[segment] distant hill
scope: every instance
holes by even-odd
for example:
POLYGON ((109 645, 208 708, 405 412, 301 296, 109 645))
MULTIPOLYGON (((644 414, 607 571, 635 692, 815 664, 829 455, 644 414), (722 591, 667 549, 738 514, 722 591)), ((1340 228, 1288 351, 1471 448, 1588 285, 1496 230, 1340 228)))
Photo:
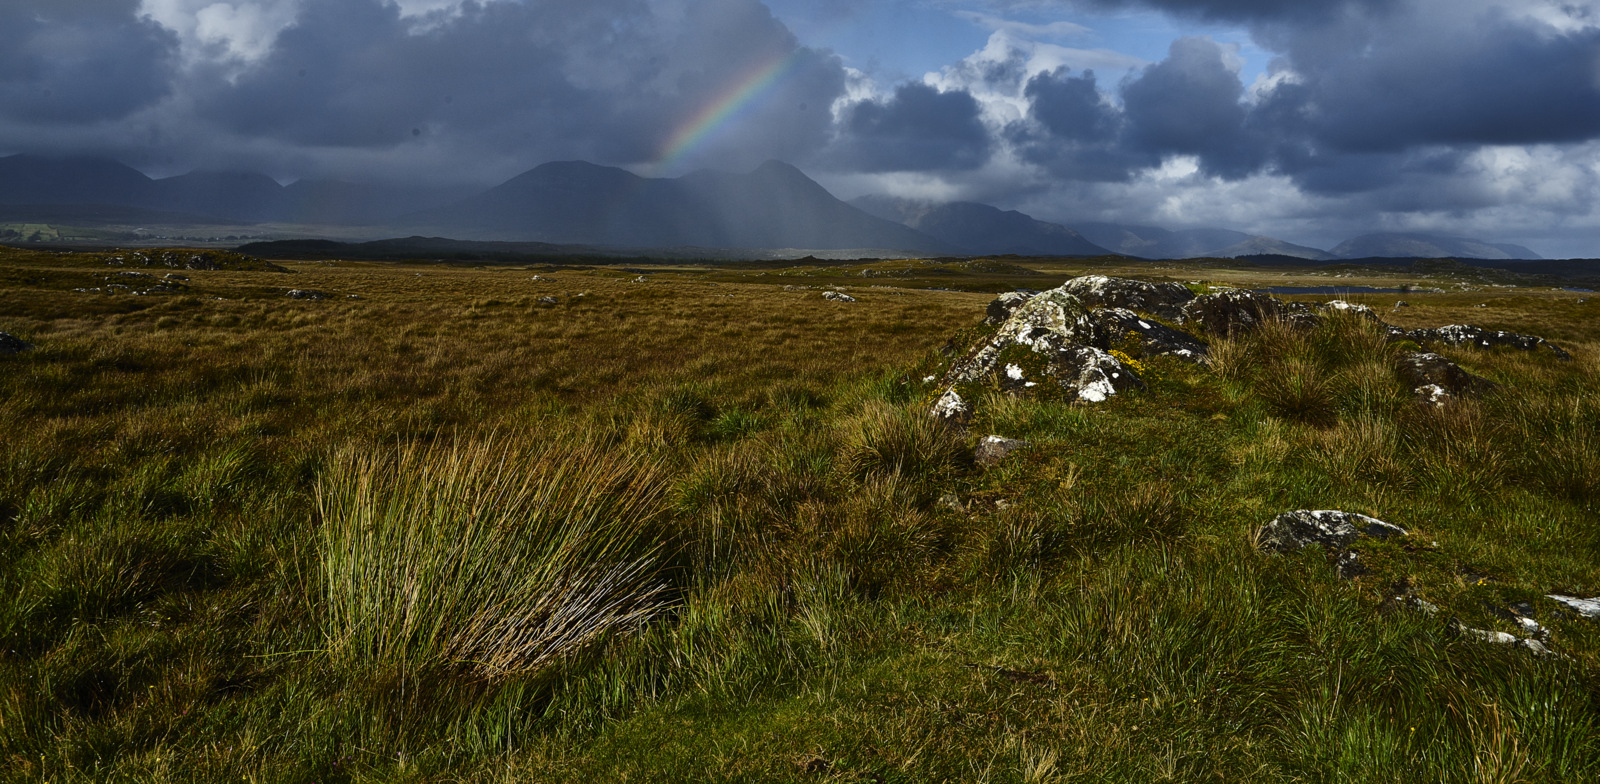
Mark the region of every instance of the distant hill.
POLYGON ((640 177, 622 169, 571 161, 544 164, 489 190, 445 208, 415 213, 402 219, 401 224, 417 233, 441 234, 464 239, 525 241, 604 246, 655 247, 687 246, 765 248, 884 248, 944 254, 958 250, 919 231, 866 213, 839 200, 793 166, 770 160, 748 174, 700 171, 676 179, 640 177))
POLYGON ((1329 261, 1339 258, 1331 253, 1311 247, 1298 245, 1266 236, 1253 236, 1246 240, 1229 246, 1207 252, 1203 255, 1221 258, 1234 258, 1250 256, 1280 256, 1319 261, 1329 261))
POLYGON ((0 157, 0 205, 19 207, 117 207, 171 213, 188 221, 270 222, 357 225, 381 223, 410 212, 444 204, 467 195, 459 190, 308 180, 285 186, 260 173, 199 171, 157 180, 113 160, 98 158, 57 158, 29 155, 0 157))
POLYGON ((1331 253, 1340 258, 1391 257, 1400 258, 1465 258, 1495 260, 1516 259, 1537 260, 1543 258, 1528 248, 1510 244, 1496 244, 1468 238, 1418 233, 1375 233, 1360 236, 1347 240, 1332 249, 1331 253))
POLYGON ((55 158, 31 155, 15 155, 0 158, 0 205, 86 205, 90 204, 153 207, 154 185, 152 180, 141 172, 112 160, 100 158, 55 158))
POLYGON ((1149 226, 1095 222, 1075 223, 1075 228, 1089 241, 1122 254, 1152 259, 1175 259, 1214 256, 1216 251, 1250 241, 1253 237, 1242 232, 1223 229, 1203 229, 1170 230, 1149 226))
POLYGON ((1072 229, 1053 223, 1038 220, 1018 211, 1004 211, 989 205, 972 202, 956 202, 928 204, 882 196, 864 196, 850 202, 868 213, 899 222, 951 245, 976 254, 1012 254, 1038 256, 1090 256, 1113 255, 1112 251, 1094 244, 1072 229))

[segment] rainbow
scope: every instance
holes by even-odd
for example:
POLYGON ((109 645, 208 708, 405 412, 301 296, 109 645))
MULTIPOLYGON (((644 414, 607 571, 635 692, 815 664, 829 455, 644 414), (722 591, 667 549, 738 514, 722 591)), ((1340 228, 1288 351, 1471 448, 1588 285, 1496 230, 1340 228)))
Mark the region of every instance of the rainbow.
POLYGON ((749 73, 703 107, 670 136, 658 159, 657 167, 664 169, 680 161, 699 148, 767 94, 790 71, 800 62, 804 49, 797 49, 790 53, 778 56, 761 63, 749 73))

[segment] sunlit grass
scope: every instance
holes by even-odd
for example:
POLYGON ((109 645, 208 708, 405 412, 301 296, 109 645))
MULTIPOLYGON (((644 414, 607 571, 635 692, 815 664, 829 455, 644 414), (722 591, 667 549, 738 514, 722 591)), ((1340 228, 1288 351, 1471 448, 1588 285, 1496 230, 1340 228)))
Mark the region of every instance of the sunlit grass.
MULTIPOLYGON (((0 328, 40 347, 0 361, 0 781, 1004 780, 1593 781, 1600 772, 1600 624, 1558 614, 1544 593, 1600 593, 1599 311, 1557 293, 1477 294, 1408 295, 1414 306, 1384 317, 1415 327, 1467 321, 1552 336, 1575 360, 1457 348, 1442 352, 1499 389, 1440 409, 1418 406, 1393 375, 1391 345, 1355 318, 1214 341, 1210 368, 1151 359, 1151 387, 1096 406, 984 396, 972 432, 949 432, 922 415, 945 342, 979 320, 990 295, 921 289, 1039 287, 1087 271, 1117 273, 1104 261, 975 265, 868 263, 785 270, 773 265, 661 271, 641 285, 619 269, 474 269, 424 265, 290 264, 294 272, 194 271, 190 295, 165 298, 72 293, 105 267, 96 259, 0 251, 0 328), (1370 574, 1341 582, 1320 550, 1277 556, 1252 549, 1251 534, 1282 510, 1342 507, 1411 529, 1405 542, 1358 545, 1370 574), (1500 610, 1527 601, 1552 631, 1550 659, 1449 636, 1448 621, 1515 633, 1500 610), (970 463, 972 441, 991 432, 1031 444, 990 469, 970 463), (1386 599, 1399 583, 1442 609, 1432 618, 1386 599), (845 286, 860 302, 832 303, 797 285, 845 286), (308 287, 361 297, 302 303, 282 293, 308 287)), ((1243 282, 1250 271, 1136 267, 1134 273, 1243 282)))

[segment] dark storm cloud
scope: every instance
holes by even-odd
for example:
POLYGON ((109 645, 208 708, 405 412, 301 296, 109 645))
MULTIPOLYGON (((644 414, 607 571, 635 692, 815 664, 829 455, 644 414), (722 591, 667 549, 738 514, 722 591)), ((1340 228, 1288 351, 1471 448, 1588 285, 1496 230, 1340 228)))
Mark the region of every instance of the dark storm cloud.
MULTIPOLYGON (((1306 191, 1332 195, 1395 190, 1424 205, 1430 191, 1408 185, 1425 181, 1436 187, 1464 171, 1473 151, 1496 145, 1566 144, 1600 138, 1600 31, 1581 7, 1561 7, 1568 23, 1557 29, 1544 17, 1521 15, 1488 1, 1460 5, 1431 0, 1385 3, 1313 3, 1324 17, 1314 22, 1280 3, 1196 2, 1122 3, 1245 22, 1258 42, 1281 54, 1271 67, 1279 77, 1250 97, 1219 46, 1207 39, 1179 39, 1166 58, 1120 84, 1121 103, 1115 114, 1089 94, 1092 83, 1043 74, 1028 85, 1030 125, 1010 132, 1025 160, 1043 164, 1059 175, 1113 180, 1116 167, 1143 168, 1172 155, 1195 155, 1203 172, 1234 180, 1260 171, 1287 174, 1306 191), (1090 152, 1117 166, 1096 171, 1083 165, 1090 152), (1115 142, 1108 142, 1104 129, 1118 127, 1115 142)), ((1441 192, 1436 199, 1441 208, 1453 198, 1441 192)))
POLYGON ((794 156, 823 143, 828 129, 827 113, 799 107, 827 107, 843 88, 843 69, 830 57, 803 49, 760 3, 733 0, 685 5, 680 19, 661 19, 646 2, 615 0, 583 3, 468 3, 456 14, 420 24, 379 0, 313 0, 305 4, 296 22, 281 33, 266 59, 232 82, 216 78, 200 100, 202 114, 239 134, 264 136, 301 144, 364 147, 394 145, 432 134, 504 149, 522 146, 548 157, 581 157, 615 164, 652 161, 675 130, 753 71, 792 54, 795 63, 766 106, 745 117, 744 139, 724 139, 724 154, 743 145, 758 157, 794 156))
POLYGON ((1236 72, 1226 65, 1221 47, 1210 39, 1182 38, 1172 44, 1167 59, 1150 67, 1123 88, 1124 111, 1129 128, 1128 141, 1135 148, 1157 154, 1191 154, 1199 157, 1203 171, 1231 178, 1247 176, 1262 165, 1261 145, 1246 132, 1247 110, 1242 104, 1243 86, 1236 72))
POLYGON ((1410 37, 1380 31, 1368 40, 1366 56, 1329 59, 1292 50, 1288 59, 1305 77, 1305 85, 1277 99, 1295 101, 1310 120, 1310 129, 1318 140, 1336 149, 1358 151, 1397 150, 1425 144, 1527 144, 1567 142, 1600 137, 1600 30, 1592 28, 1563 34, 1489 15, 1447 37, 1410 37))
POLYGON ((443 176, 496 161, 495 177, 553 159, 579 158, 607 164, 641 164, 656 161, 680 138, 679 163, 745 168, 768 158, 803 159, 828 142, 833 129, 829 108, 844 90, 845 72, 833 54, 807 49, 758 0, 471 0, 444 11, 409 17, 388 0, 302 0, 293 18, 254 60, 218 55, 227 49, 202 40, 182 67, 176 67, 177 38, 152 22, 135 17, 137 2, 38 1, 0 14, 0 151, 96 152, 134 161, 263 167, 281 176, 315 176, 328 167, 406 167, 395 176, 443 176), (736 104, 727 123, 696 123, 752 81, 766 86, 753 99, 736 104))
POLYGON ((1249 111, 1243 102, 1243 87, 1236 72, 1227 67, 1221 46, 1207 39, 1185 38, 1174 42, 1166 59, 1144 69, 1122 85, 1120 109, 1109 104, 1100 93, 1092 72, 1075 77, 1065 68, 1033 77, 1024 89, 1033 126, 1022 124, 1010 131, 1026 160, 1044 165, 1060 176, 1097 181, 1126 180, 1134 170, 1156 166, 1168 155, 1195 155, 1203 171, 1235 180, 1259 169, 1265 161, 1264 148, 1249 126, 1249 111))
POLYGON ((863 101, 846 110, 842 125, 843 137, 835 153, 839 162, 860 171, 877 172, 900 171, 956 170, 977 168, 987 161, 993 142, 980 117, 980 105, 966 90, 941 91, 924 83, 903 83, 887 101, 863 101))
POLYGON ((1125 143, 1127 124, 1122 113, 1102 97, 1093 70, 1074 76, 1068 68, 1062 67, 1050 72, 1040 73, 1028 81, 1022 93, 1029 101, 1029 122, 1016 123, 1007 129, 1007 135, 1026 161, 1043 166, 1057 176, 1080 181, 1101 182, 1126 180, 1133 170, 1160 164, 1160 156, 1133 150, 1125 143))
POLYGON ((0 113, 22 120, 52 122, 92 122, 119 118, 162 98, 168 93, 177 44, 176 37, 152 21, 139 18, 137 0, 10 0, 0 5, 0 113))
POLYGON ((1246 22, 1269 20, 1315 21, 1355 11, 1379 11, 1398 5, 1402 0, 1084 0, 1074 5, 1105 9, 1140 7, 1211 21, 1246 22))

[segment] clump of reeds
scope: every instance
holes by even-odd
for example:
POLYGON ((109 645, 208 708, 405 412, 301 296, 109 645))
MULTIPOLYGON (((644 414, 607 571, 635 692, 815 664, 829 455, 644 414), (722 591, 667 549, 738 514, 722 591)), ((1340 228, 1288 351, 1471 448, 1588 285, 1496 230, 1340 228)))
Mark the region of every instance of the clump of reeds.
POLYGON ((348 448, 339 453, 316 485, 329 649, 335 661, 415 672, 462 671, 490 678, 537 671, 617 631, 638 626, 668 602, 649 531, 660 505, 660 483, 649 465, 591 447, 560 444, 536 446, 492 437, 386 449, 348 448))

